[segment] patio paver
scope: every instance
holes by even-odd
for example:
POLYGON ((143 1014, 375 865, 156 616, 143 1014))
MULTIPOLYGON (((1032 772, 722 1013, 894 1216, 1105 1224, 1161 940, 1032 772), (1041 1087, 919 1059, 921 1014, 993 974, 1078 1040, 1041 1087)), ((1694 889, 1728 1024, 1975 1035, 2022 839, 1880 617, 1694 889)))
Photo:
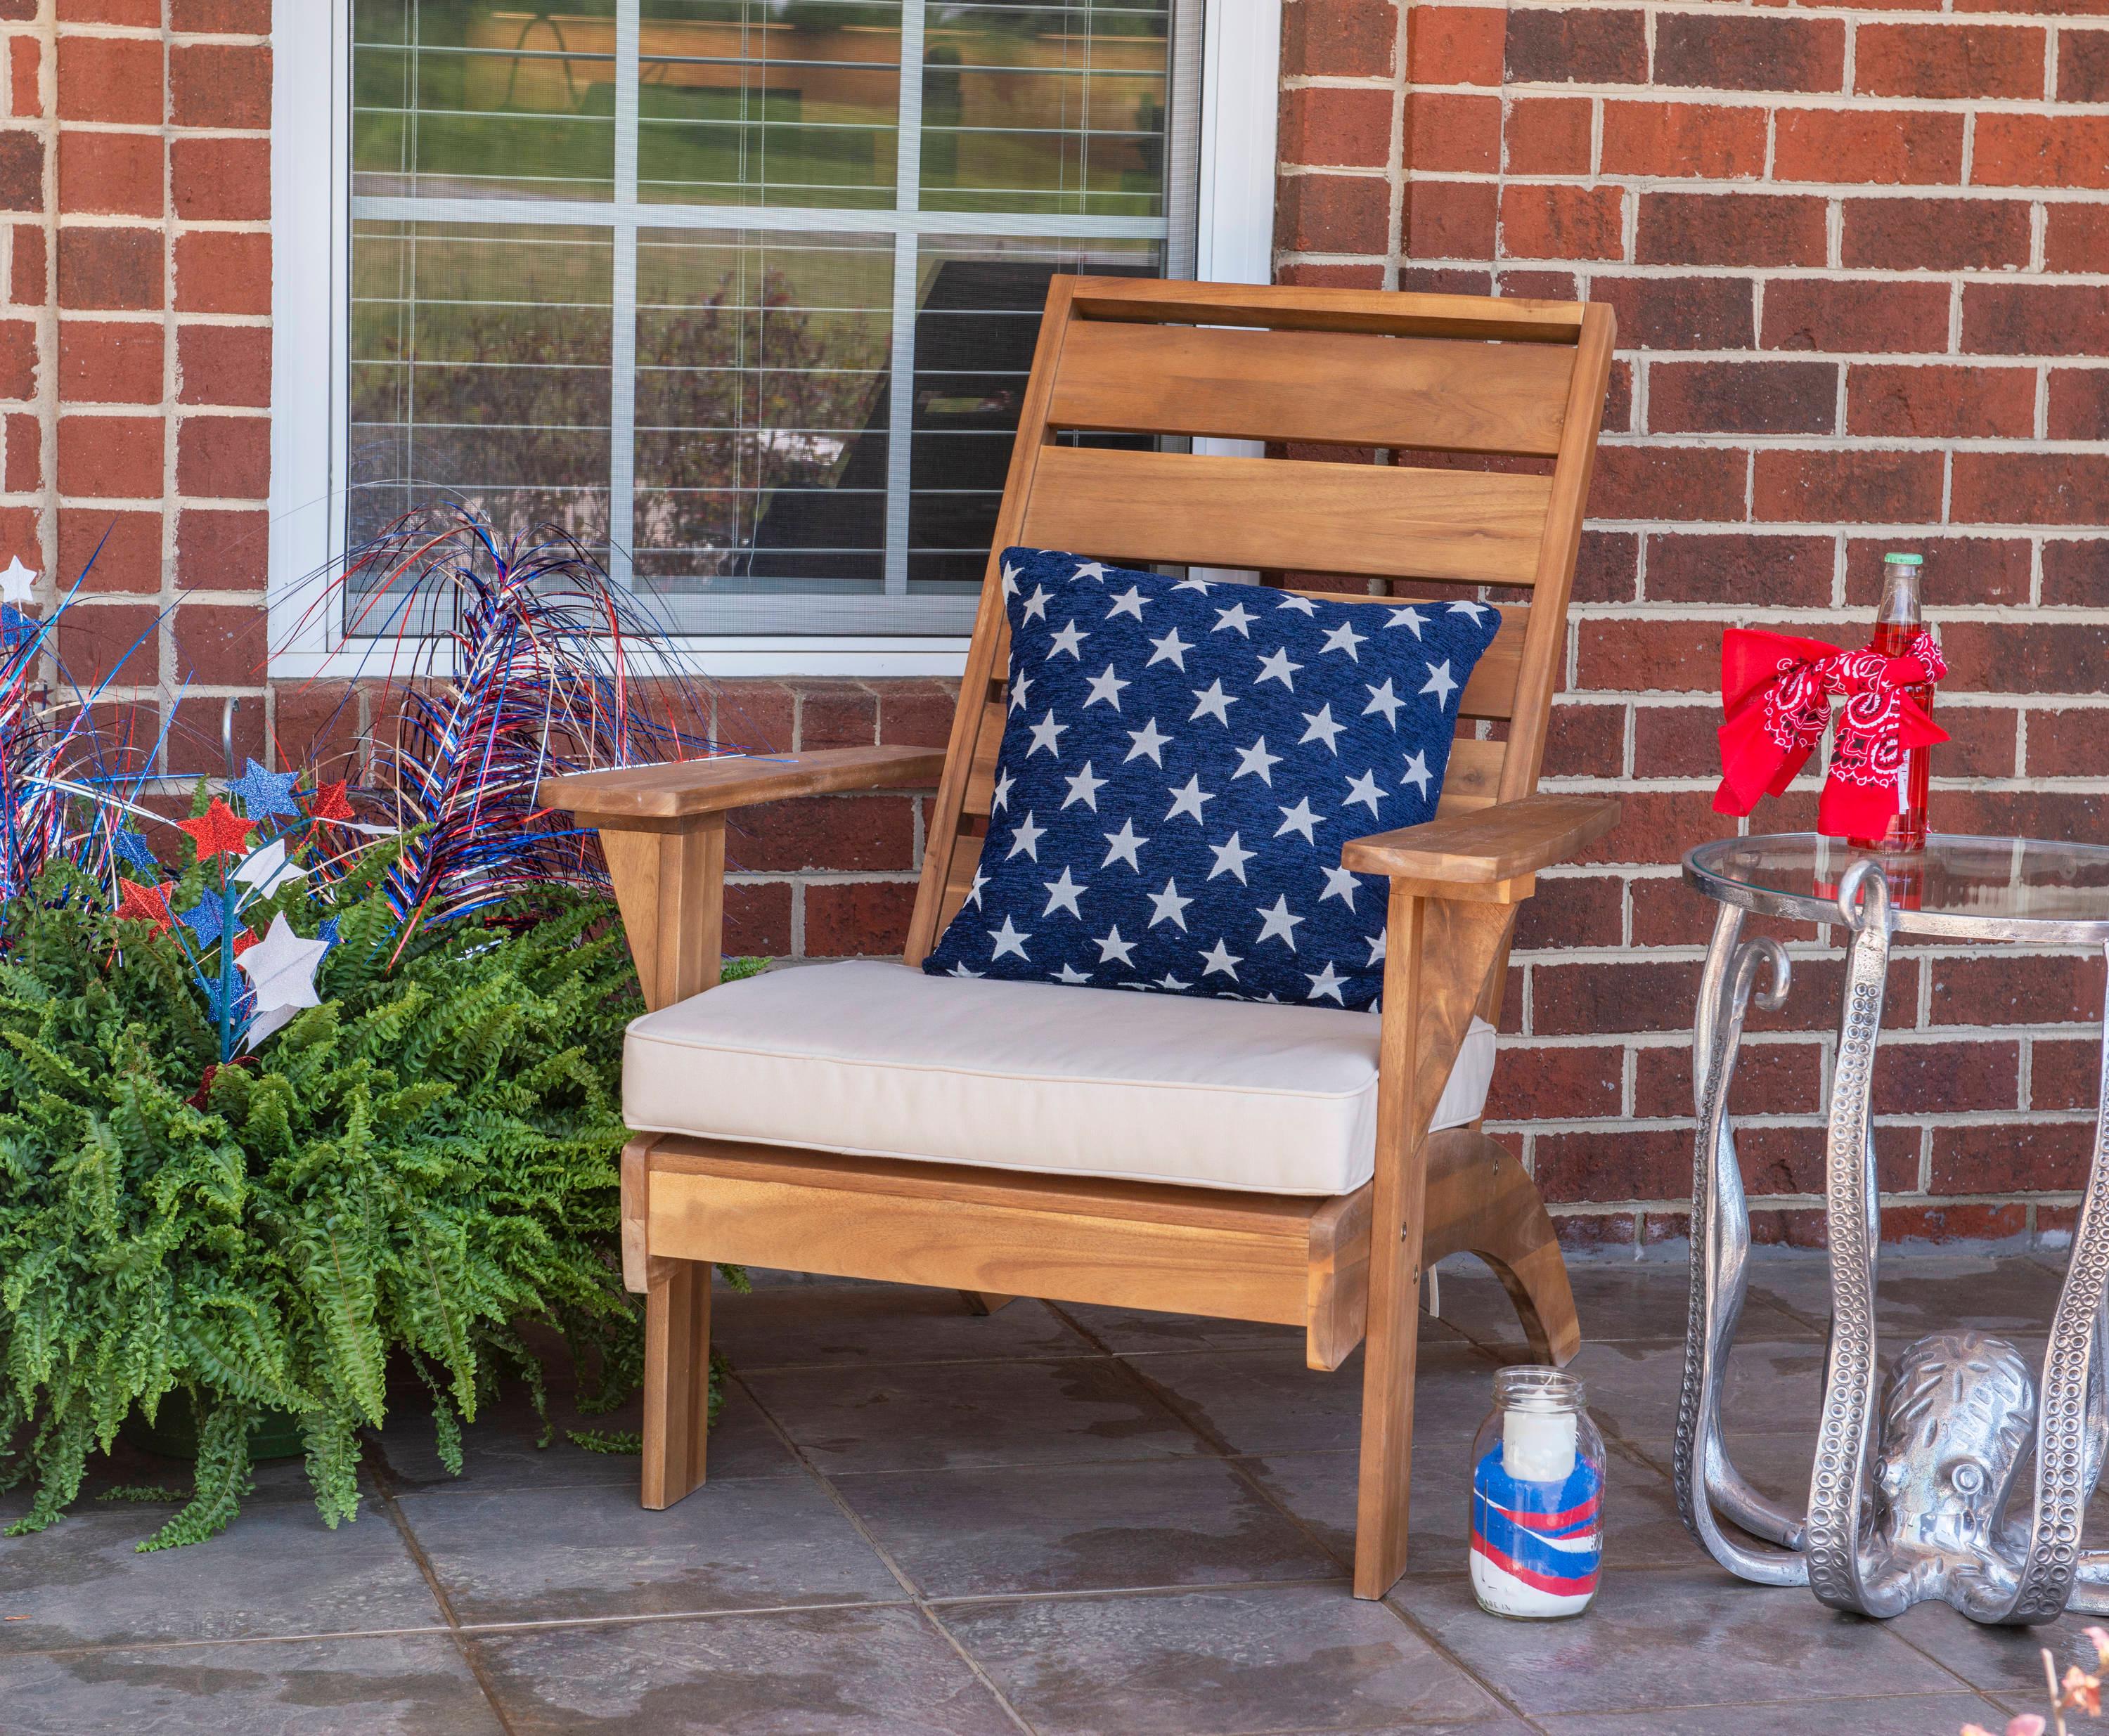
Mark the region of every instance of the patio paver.
MULTIPOLYGON (((553 1369, 556 1444, 543 1450, 527 1406, 508 1401, 469 1429, 467 1475, 446 1477, 413 1393, 368 1450, 362 1517, 332 1535, 318 1523, 291 1463, 263 1468, 258 1495, 222 1540, 155 1556, 132 1553, 166 1509, 93 1503, 39 1537, 0 1541, 0 1722, 7 1735, 540 1736, 549 1732, 1108 1736, 1312 1736, 1467 1729, 1492 1736, 1728 1736, 1741 1730, 1941 1736, 2038 1706, 2039 1644, 2084 1657, 2078 1618, 2033 1636, 1985 1630, 1936 1606, 1881 1626, 1831 1615, 1803 1592, 1751 1589, 1715 1568, 1681 1531, 1668 1478, 1687 1282, 1681 1265, 1576 1265, 1592 1406, 1610 1440, 1605 1590, 1583 1620, 1547 1626, 1499 1621, 1474 1609, 1463 1576, 1467 1451, 1497 1366, 1523 1349, 1497 1286, 1477 1272, 1445 1270, 1443 1319, 1425 1323, 1412 1549, 1407 1580, 1380 1605, 1348 1597, 1361 1364, 1314 1374, 1296 1332, 1025 1301, 978 1319, 950 1293, 759 1276, 755 1296, 720 1295, 719 1341, 735 1366, 705 1489, 664 1513, 637 1507, 635 1458, 580 1451, 566 1429, 635 1429, 637 1408, 585 1417, 553 1369)), ((1736 1365, 1730 1448, 1754 1482, 1782 1494, 1806 1485, 1823 1313, 1820 1263, 1766 1259, 1736 1365)), ((1951 1320, 2039 1333, 2057 1278, 2043 1261, 1897 1256, 1885 1261, 1885 1343, 1951 1320)), ((89 1483, 181 1481, 181 1469, 126 1451, 89 1483)))

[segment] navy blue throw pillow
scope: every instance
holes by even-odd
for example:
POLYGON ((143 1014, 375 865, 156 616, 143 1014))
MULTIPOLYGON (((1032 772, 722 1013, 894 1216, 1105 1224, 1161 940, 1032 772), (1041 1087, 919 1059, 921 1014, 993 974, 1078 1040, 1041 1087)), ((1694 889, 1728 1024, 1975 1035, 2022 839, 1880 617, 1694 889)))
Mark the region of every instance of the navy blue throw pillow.
POLYGON ((1172 579, 1055 552, 1011 548, 1001 561, 1011 639, 1009 703, 989 829, 971 894, 923 966, 927 972, 1367 1008, 1380 994, 1386 883, 1342 869, 1341 847, 1351 838, 1420 823, 1434 816, 1456 724, 1458 695, 1501 625, 1494 608, 1470 602, 1385 608, 1327 602, 1250 585, 1172 579))

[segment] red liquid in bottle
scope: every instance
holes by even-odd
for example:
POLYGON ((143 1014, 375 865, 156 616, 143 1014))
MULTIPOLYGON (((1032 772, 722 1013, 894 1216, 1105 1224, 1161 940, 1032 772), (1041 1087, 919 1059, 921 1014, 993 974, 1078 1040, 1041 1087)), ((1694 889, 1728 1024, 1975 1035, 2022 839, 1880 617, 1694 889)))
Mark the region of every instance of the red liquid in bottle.
MULTIPOLYGON (((1917 853, 1925 850, 1931 750, 1920 746, 1906 749, 1899 774, 1900 808, 1881 836, 1847 840, 1853 847, 1893 854, 1917 853)), ((1918 584, 1919 557, 1890 556, 1885 561, 1885 594, 1869 648, 1888 657, 1902 655, 1922 629, 1918 584)), ((1921 683, 1904 689, 1904 693, 1930 713, 1935 690, 1931 683, 1921 683)))

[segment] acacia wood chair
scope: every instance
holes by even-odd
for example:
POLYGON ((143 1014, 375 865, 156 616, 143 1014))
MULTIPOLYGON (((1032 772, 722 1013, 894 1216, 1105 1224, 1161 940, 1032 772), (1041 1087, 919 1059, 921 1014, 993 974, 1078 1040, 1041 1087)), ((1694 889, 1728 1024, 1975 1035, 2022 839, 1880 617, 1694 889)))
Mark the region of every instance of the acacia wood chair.
MULTIPOLYGON (((1564 1363, 1580 1346, 1565 1265, 1530 1177, 1476 1122, 1430 1134, 1435 1108, 1474 1014, 1497 1015, 1514 917, 1536 873, 1610 828, 1615 804, 1535 792, 1612 347, 1614 320, 1604 306, 1366 291, 1057 277, 1050 289, 995 539, 1122 561, 1331 574, 1366 582, 1373 608, 1454 587, 1496 587, 1504 625, 1461 696, 1461 724, 1436 818, 1350 843, 1345 866, 1390 878, 1371 1182, 1325 1199, 874 1157, 731 1139, 639 1135, 621 1160, 625 1278, 648 1298, 643 1504, 671 1506, 704 1479, 710 1266, 719 1260, 954 1288, 987 1307, 1019 1295, 1302 1325, 1312 1368, 1332 1370, 1366 1337, 1354 1591, 1380 1598, 1404 1569, 1420 1274, 1434 1260, 1469 1250, 1500 1274, 1538 1358, 1564 1363), (1061 439, 1078 431, 1384 448, 1393 465, 1084 447, 1061 439), (1411 465, 1412 450, 1478 457, 1411 465)), ((905 959, 918 964, 964 900, 982 846, 1005 710, 1008 630, 992 557, 947 751, 875 746, 630 769, 552 779, 542 798, 598 830, 648 1008, 670 1008, 718 983, 727 814, 767 800, 844 791, 936 787, 926 858, 905 959)))

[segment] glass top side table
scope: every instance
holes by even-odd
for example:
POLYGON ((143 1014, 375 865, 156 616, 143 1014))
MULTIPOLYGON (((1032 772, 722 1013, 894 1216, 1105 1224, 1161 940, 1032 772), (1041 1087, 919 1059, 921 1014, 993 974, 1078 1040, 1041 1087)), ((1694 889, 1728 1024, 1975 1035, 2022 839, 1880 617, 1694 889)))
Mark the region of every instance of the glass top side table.
POLYGON ((1984 1623, 2039 1623, 2071 1609, 2109 1613, 2109 1553, 2081 1550, 2081 1522, 2109 1446, 2109 1374, 2105 1374, 2103 1305, 2109 1276, 2109 1097, 2105 1095, 2068 1269, 2039 1375, 2007 1340, 1969 1329, 1934 1332, 1901 1350, 1885 1380, 1876 1340, 1874 1306, 1880 1225, 1869 1098, 1891 940, 1899 931, 1967 940, 2109 944, 2109 848, 2050 841, 1935 835, 1922 856, 1881 858, 1809 833, 1725 839, 1695 848, 1683 859, 1686 882, 1719 904, 1696 1017, 1692 1289, 1675 1451, 1675 1480, 1683 1522, 1721 1565, 1759 1584, 1805 1585, 1831 1607, 1881 1617, 1935 1598, 1984 1623), (1750 1002, 1776 1009, 1790 990, 1789 958, 1776 940, 1741 938, 1749 912, 1842 927, 1849 949, 1824 1152, 1832 1324, 1808 1509, 1791 1513, 1756 1490, 1736 1470, 1722 1435, 1721 1387, 1747 1286, 1750 1229, 1727 1102, 1750 1002))

